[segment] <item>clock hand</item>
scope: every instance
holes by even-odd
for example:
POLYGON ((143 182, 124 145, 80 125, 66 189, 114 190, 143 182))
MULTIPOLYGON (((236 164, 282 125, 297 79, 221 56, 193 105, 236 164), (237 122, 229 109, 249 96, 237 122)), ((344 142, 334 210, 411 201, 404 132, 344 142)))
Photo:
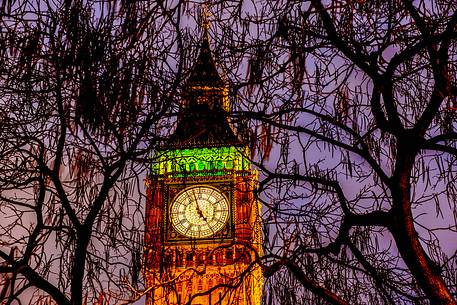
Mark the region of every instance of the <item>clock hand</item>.
POLYGON ((199 216, 204 219, 205 222, 207 222, 206 218, 203 214, 202 210, 200 209, 199 202, 197 199, 194 191, 192 191, 193 197, 194 195, 194 200, 196 205, 196 209, 199 216))
POLYGON ((199 216, 205 220, 206 223, 207 221, 205 216, 204 216, 202 211, 199 206, 198 201, 197 204, 197 212, 199 216))

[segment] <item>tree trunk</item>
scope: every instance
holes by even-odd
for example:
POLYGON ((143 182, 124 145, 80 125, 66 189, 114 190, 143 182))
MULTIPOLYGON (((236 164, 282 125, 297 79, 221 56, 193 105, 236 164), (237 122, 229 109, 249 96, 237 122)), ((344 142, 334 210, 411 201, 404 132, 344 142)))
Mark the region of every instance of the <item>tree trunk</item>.
POLYGON ((414 220, 411 209, 410 190, 410 182, 409 180, 410 166, 404 166, 397 176, 399 179, 394 179, 391 187, 393 200, 393 209, 394 217, 390 230, 395 240, 399 252, 414 277, 432 305, 455 305, 457 304, 443 280, 438 269, 431 260, 420 243, 419 237, 414 227, 414 220))
POLYGON ((71 305, 82 305, 83 301, 83 282, 85 271, 85 264, 87 253, 87 248, 89 241, 90 235, 85 234, 81 234, 81 237, 78 238, 76 245, 74 261, 73 263, 71 277, 71 305))

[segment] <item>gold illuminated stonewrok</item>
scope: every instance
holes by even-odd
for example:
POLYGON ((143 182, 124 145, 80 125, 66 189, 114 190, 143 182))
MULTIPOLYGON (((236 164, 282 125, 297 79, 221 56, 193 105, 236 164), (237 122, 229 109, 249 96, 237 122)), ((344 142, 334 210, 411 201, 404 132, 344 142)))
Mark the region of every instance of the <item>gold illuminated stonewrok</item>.
POLYGON ((156 152, 152 160, 152 170, 146 182, 147 194, 145 229, 144 273, 148 290, 146 305, 164 305, 189 304, 212 305, 260 305, 264 280, 258 258, 262 255, 262 225, 260 215, 260 204, 254 194, 257 184, 257 173, 252 167, 248 145, 238 135, 228 120, 229 104, 227 83, 219 76, 210 48, 207 22, 203 22, 203 32, 199 53, 182 91, 182 99, 176 128, 170 137, 156 152))

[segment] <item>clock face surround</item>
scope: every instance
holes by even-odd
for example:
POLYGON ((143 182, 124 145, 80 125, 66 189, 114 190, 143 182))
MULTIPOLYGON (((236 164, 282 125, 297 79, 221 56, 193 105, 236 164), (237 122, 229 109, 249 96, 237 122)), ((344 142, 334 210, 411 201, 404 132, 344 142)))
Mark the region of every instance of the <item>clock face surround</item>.
POLYGON ((217 188, 207 185, 195 185, 187 188, 177 194, 170 207, 170 217, 173 228, 181 235, 192 238, 206 238, 211 236, 223 229, 226 225, 229 219, 229 203, 225 196, 217 188))

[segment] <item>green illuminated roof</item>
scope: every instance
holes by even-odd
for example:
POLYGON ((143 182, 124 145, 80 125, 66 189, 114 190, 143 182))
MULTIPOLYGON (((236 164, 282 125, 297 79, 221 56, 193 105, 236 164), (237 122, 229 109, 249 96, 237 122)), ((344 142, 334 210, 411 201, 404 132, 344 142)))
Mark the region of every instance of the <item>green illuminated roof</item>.
POLYGON ((230 147, 213 147, 197 148, 173 149, 155 152, 157 154, 153 157, 152 170, 152 174, 159 176, 165 175, 173 177, 195 176, 214 175, 224 175, 231 171, 236 171, 251 170, 251 163, 249 159, 249 149, 245 147, 228 146, 230 147))

